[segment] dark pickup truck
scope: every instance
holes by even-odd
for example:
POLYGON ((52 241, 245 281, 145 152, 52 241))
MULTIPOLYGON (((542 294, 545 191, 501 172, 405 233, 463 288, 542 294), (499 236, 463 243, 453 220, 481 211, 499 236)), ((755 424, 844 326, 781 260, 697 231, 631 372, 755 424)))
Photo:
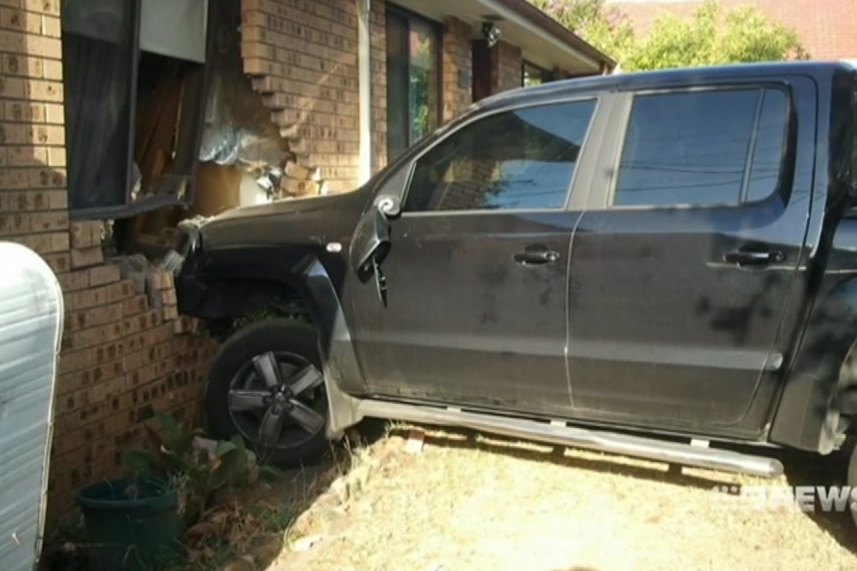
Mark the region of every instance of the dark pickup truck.
MULTIPOLYGON (((857 75, 850 65, 830 62, 792 62, 674 70, 563 81, 511 91, 485 100, 415 145, 356 191, 232 210, 201 224, 186 226, 188 247, 177 282, 180 311, 203 319, 226 340, 211 370, 205 401, 210 429, 221 438, 238 433, 281 464, 306 460, 365 416, 447 425, 694 466, 777 477, 784 467, 771 447, 828 453, 842 449, 857 425, 857 251, 857 75), (268 316, 236 329, 236 319, 268 316)), ((851 459, 850 485, 857 485, 857 459, 851 459)))

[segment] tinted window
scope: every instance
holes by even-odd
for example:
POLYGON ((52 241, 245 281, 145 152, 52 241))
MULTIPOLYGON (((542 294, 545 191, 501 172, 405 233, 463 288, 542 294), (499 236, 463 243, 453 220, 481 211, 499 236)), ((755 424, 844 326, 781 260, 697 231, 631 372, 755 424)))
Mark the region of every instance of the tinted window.
POLYGON ((405 205, 405 211, 415 212, 435 210, 514 209, 556 209, 564 206, 583 141, 595 107, 594 99, 555 105, 535 107, 493 115, 470 125, 443 141, 418 161, 405 205))
MULTIPOLYGON (((853 139, 852 142, 852 161, 851 168, 852 178, 857 179, 857 113, 855 113, 854 117, 852 117, 851 129, 850 133, 853 139)), ((857 109, 857 84, 852 90, 852 109, 857 109)))
POLYGON ((786 145, 786 133, 788 102, 787 96, 782 90, 769 89, 764 91, 762 108, 758 121, 747 188, 746 201, 754 201, 763 199, 769 196, 776 187, 781 173, 786 145))
POLYGON ((734 204, 766 197, 775 189, 784 147, 786 97, 781 91, 754 89, 674 93, 637 96, 634 101, 620 163, 613 205, 679 205, 734 204), (746 167, 750 156, 755 158, 749 173, 746 167))

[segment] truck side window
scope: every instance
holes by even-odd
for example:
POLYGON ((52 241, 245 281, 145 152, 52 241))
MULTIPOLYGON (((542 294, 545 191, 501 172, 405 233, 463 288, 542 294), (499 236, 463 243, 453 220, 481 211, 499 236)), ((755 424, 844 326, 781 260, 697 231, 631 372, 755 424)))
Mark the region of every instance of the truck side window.
POLYGON ((620 206, 734 205, 765 198, 776 189, 784 153, 787 121, 787 97, 781 90, 755 88, 638 95, 634 99, 619 167, 612 205, 620 206))
POLYGON ((523 209, 562 209, 565 205, 578 157, 593 115, 596 101, 588 100, 532 107, 495 114, 467 126, 443 141, 418 160, 404 207, 405 212, 523 209))
POLYGON ((788 99, 784 91, 777 89, 766 89, 763 94, 763 104, 758 120, 754 146, 752 150, 751 166, 747 183, 746 202, 752 202, 767 198, 774 190, 778 184, 787 147, 787 133, 788 99))
MULTIPOLYGON (((856 112, 852 118, 851 127, 852 146, 851 175, 853 180, 857 183, 857 114, 856 112)), ((857 84, 852 89, 852 109, 857 110, 857 84)))

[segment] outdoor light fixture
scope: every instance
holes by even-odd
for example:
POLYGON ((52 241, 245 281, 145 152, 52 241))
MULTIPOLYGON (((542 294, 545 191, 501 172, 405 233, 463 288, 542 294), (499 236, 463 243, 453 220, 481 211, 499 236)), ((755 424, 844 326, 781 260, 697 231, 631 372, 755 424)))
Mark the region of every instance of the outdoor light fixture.
POLYGON ((485 21, 482 26, 482 33, 484 38, 487 42, 488 47, 493 47, 499 42, 501 33, 499 29, 496 26, 494 22, 490 21, 485 21))

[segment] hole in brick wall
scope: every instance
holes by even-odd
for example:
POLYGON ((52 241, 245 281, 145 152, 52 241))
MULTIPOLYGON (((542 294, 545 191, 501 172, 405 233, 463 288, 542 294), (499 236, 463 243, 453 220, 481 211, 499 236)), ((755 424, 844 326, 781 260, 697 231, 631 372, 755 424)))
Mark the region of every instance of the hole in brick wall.
MULTIPOLYGON (((214 28, 220 47, 207 65, 219 68, 220 82, 213 82, 204 100, 216 99, 201 121, 200 141, 191 148, 192 164, 198 170, 195 197, 188 209, 168 206, 113 220, 72 222, 68 238, 70 272, 62 276, 64 289, 72 301, 66 346, 80 361, 62 382, 74 384, 74 391, 60 405, 60 421, 76 436, 89 442, 76 442, 73 460, 68 453, 61 461, 74 463, 74 486, 106 476, 112 458, 115 467, 121 466, 121 450, 140 439, 142 431, 132 428, 150 420, 156 411, 171 412, 177 419, 193 422, 201 411, 197 401, 204 374, 201 366, 213 355, 215 344, 205 335, 184 337, 177 342, 175 336, 204 331, 200 323, 178 315, 174 279, 175 262, 184 245, 178 223, 189 217, 207 217, 231 208, 262 201, 323 193, 324 182, 298 147, 301 143, 299 128, 284 128, 276 112, 277 93, 270 92, 263 75, 245 76, 247 60, 241 49, 239 2, 212 0, 212 8, 225 10, 227 26, 214 28), (121 390, 112 384, 116 378, 124 380, 121 390), (99 422, 97 429, 80 430, 99 422)), ((179 94, 199 70, 186 62, 144 53, 140 59, 138 105, 135 127, 136 149, 133 157, 139 170, 137 197, 177 191, 171 174, 182 174, 176 164, 187 139, 178 133, 186 127, 179 94)), ((37 182, 55 184, 47 170, 37 182)), ((48 201, 48 192, 33 199, 48 201)))
POLYGON ((211 19, 209 51, 205 66, 145 52, 141 54, 138 75, 138 109, 135 128, 135 161, 139 168, 140 181, 136 191, 146 195, 162 193, 180 195, 191 190, 175 188, 171 185, 187 183, 191 170, 196 172, 193 200, 188 209, 170 206, 148 211, 132 218, 116 220, 111 226, 111 245, 118 254, 142 253, 153 258, 175 245, 175 229, 179 221, 186 217, 215 215, 227 209, 294 196, 316 193, 322 188, 315 169, 300 164, 288 141, 297 134, 273 122, 271 107, 265 102, 270 94, 255 88, 259 78, 246 75, 242 55, 240 2, 216 0, 210 3, 211 19), (187 113, 188 88, 203 86, 195 106, 204 110, 197 126, 192 113, 187 113), (196 128, 200 138, 181 136, 181 130, 196 128), (197 79, 198 67, 208 73, 208 82, 200 84, 197 79))
MULTIPOLYGON (((197 326, 178 316, 173 288, 152 283, 152 276, 161 281, 161 274, 178 269, 185 238, 178 226, 185 218, 206 218, 233 208, 311 194, 323 194, 325 187, 318 169, 310 167, 291 147, 300 143, 298 125, 286 126, 276 120, 278 93, 270 91, 259 69, 251 77, 253 62, 242 52, 241 3, 230 0, 211 0, 210 41, 206 64, 202 65, 142 51, 139 61, 137 89, 137 111, 134 123, 134 162, 139 176, 134 191, 137 197, 194 192, 189 207, 165 206, 122 218, 101 222, 74 223, 72 231, 73 267, 98 264, 105 258, 119 267, 121 279, 133 281, 135 290, 160 316, 148 315, 149 324, 140 323, 139 328, 158 325, 159 320, 176 322, 176 333, 197 331, 197 326), (193 100, 202 111, 196 126, 187 101, 193 100), (177 188, 188 181, 194 170, 194 188, 177 188), (198 95, 200 70, 208 75, 198 95), (198 137, 187 135, 196 128, 198 137)), ((127 334, 136 327, 124 322, 125 329, 114 334, 127 334)))

